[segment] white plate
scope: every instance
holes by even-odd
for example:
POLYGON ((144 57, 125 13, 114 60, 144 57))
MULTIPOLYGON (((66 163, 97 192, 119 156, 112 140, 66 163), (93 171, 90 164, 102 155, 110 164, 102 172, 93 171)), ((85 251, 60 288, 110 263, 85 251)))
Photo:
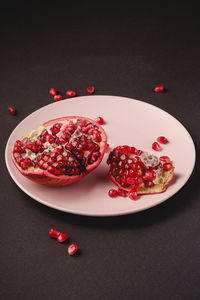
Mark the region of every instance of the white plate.
POLYGON ((191 137, 183 125, 172 116, 166 112, 154 106, 144 102, 128 98, 112 96, 92 96, 87 96, 68 99, 45 106, 31 114, 20 123, 11 134, 8 140, 5 153, 7 167, 10 174, 18 186, 28 195, 39 202, 50 207, 66 212, 83 215, 96 216, 112 216, 138 212, 154 206, 168 199, 181 189, 191 175, 195 162, 195 148, 191 137), (164 193, 153 195, 141 195, 137 201, 133 201, 128 198, 110 198, 107 193, 115 185, 107 178, 108 168, 106 161, 108 153, 105 155, 101 165, 82 180, 69 186, 63 187, 48 187, 37 184, 23 177, 12 163, 10 155, 11 149, 15 141, 30 131, 46 121, 56 118, 70 115, 85 116, 93 119, 101 115, 105 119, 106 123, 104 127, 108 137, 108 142, 111 147, 126 144, 150 152, 159 156, 163 155, 167 155, 172 159, 175 166, 175 173, 174 178, 164 193), (163 150, 160 152, 153 151, 151 147, 152 143, 157 137, 162 135, 167 137, 170 142, 162 146, 163 150))

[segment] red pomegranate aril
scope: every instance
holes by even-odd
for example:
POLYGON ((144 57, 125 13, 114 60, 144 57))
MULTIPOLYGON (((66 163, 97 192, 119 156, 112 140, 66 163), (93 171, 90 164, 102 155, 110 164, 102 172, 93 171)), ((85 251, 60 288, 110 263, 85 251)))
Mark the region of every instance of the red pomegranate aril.
POLYGON ((58 154, 62 154, 64 150, 63 148, 57 148, 53 151, 58 154))
POLYGON ((60 232, 55 228, 51 228, 49 232, 49 236, 52 238, 58 238, 58 237, 60 234, 60 232))
POLYGON ((163 165, 163 169, 166 171, 170 171, 173 167, 171 163, 164 163, 163 165))
POLYGON ((32 164, 32 162, 30 158, 25 158, 23 161, 22 159, 21 166, 24 170, 25 169, 31 166, 32 164))
POLYGON ((164 85, 158 85, 160 86, 156 86, 154 89, 155 92, 163 92, 165 88, 164 89, 164 85))
POLYGON ((101 142, 102 139, 100 134, 96 132, 94 133, 93 134, 93 138, 95 142, 101 142))
POLYGON ((137 200, 137 192, 134 190, 130 190, 132 191, 129 191, 128 195, 131 200, 137 200))
POLYGON ((158 143, 156 142, 155 141, 152 145, 152 149, 156 151, 161 151, 162 149, 158 143))
POLYGON ((75 254, 78 250, 78 246, 74 243, 72 243, 68 248, 68 253, 70 256, 75 254))
POLYGON ((161 156, 160 159, 160 161, 167 163, 171 163, 171 161, 169 157, 167 156, 161 156))
POLYGON ((119 188, 118 191, 118 195, 122 197, 127 197, 128 193, 128 192, 123 190, 119 188))
POLYGON ((68 239, 68 234, 65 232, 61 232, 63 233, 60 233, 57 239, 58 242, 62 243, 68 239))
POLYGON ((145 181, 145 186, 151 188, 155 185, 152 181, 145 181))
POLYGON ((57 89, 55 88, 51 88, 49 92, 49 93, 51 96, 55 96, 57 93, 57 89))
POLYGON ((151 171, 147 170, 145 173, 144 177, 143 175, 143 180, 155 180, 156 178, 156 174, 152 169, 151 171))
POLYGON ((46 141, 48 142, 52 140, 53 138, 54 137, 50 134, 47 134, 46 137, 46 141))
POLYGON ((157 141, 162 144, 167 144, 169 142, 167 138, 163 136, 161 136, 157 138, 157 141))
POLYGON ((63 160, 63 156, 60 154, 58 155, 56 160, 58 161, 56 162, 61 162, 63 160))
POLYGON ((88 95, 89 95, 93 94, 95 90, 94 86, 91 86, 87 87, 86 91, 88 95))
POLYGON ((60 95, 55 95, 54 98, 55 101, 58 101, 63 100, 63 96, 59 94, 60 95))
POLYGON ((15 107, 11 106, 12 107, 8 107, 8 111, 10 115, 15 115, 16 114, 16 110, 15 107))
POLYGON ((135 184, 135 179, 132 177, 128 177, 127 179, 127 183, 131 185, 135 184))
POLYGON ((105 122, 103 118, 101 117, 96 118, 95 120, 99 125, 103 125, 105 122))
POLYGON ((110 189, 108 193, 109 196, 113 198, 118 196, 118 191, 114 189, 110 189))
POLYGON ((69 99, 71 97, 75 97, 76 96, 76 92, 72 90, 68 90, 66 91, 66 95, 69 99))

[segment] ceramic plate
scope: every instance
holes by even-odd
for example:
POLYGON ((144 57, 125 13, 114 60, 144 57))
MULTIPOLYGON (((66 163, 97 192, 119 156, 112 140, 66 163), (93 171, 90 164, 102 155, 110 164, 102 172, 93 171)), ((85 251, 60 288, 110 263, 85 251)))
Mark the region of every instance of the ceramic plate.
POLYGON ((177 191, 181 189, 191 175, 195 162, 195 148, 191 137, 188 132, 179 121, 166 112, 150 104, 140 101, 128 98, 112 96, 90 96, 72 98, 50 104, 34 112, 24 119, 14 130, 10 136, 7 143, 5 156, 8 170, 13 179, 20 188, 32 198, 43 204, 58 210, 76 214, 92 216, 113 216, 133 213, 147 209, 159 204, 173 196, 177 191), (159 156, 167 155, 172 159, 175 166, 175 175, 167 190, 163 193, 154 195, 144 195, 139 197, 137 201, 133 201, 128 198, 110 198, 107 191, 115 186, 108 178, 108 168, 106 161, 108 154, 105 155, 103 160, 97 169, 80 181, 69 186, 63 187, 46 187, 32 182, 21 175, 12 162, 10 156, 11 148, 15 141, 30 131, 47 121, 55 118, 72 115, 83 116, 93 119, 99 116, 103 117, 106 122, 104 128, 108 137, 108 142, 111 148, 124 144, 133 146, 159 156), (162 152, 154 152, 151 147, 152 143, 157 137, 162 135, 166 136, 170 142, 162 147, 162 152))

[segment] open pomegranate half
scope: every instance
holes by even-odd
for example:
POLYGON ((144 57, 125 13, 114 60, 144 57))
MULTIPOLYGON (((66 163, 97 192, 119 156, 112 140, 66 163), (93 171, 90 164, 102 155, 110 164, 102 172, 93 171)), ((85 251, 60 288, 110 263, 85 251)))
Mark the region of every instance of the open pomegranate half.
POLYGON ((107 139, 106 134, 102 127, 93 120, 83 117, 71 116, 48 121, 41 126, 25 135, 22 139, 16 141, 12 150, 12 159, 15 165, 22 174, 28 178, 40 184, 52 186, 63 186, 68 185, 79 180, 99 165, 107 147, 107 139))
POLYGON ((129 191, 130 195, 129 196, 131 199, 131 192, 135 192, 138 194, 151 194, 164 192, 172 178, 174 173, 174 167, 169 157, 163 156, 159 158, 149 153, 138 150, 134 147, 130 147, 126 145, 124 146, 119 146, 115 148, 110 153, 107 162, 109 166, 109 175, 111 179, 120 189, 124 190, 129 191))

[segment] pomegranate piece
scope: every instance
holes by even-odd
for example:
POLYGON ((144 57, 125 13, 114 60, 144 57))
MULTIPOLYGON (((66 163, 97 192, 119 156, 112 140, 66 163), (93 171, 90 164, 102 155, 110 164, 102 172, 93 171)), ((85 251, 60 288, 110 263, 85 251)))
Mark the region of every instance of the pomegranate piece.
POLYGON ((61 232, 57 238, 57 241, 61 243, 62 243, 68 239, 68 234, 66 232, 62 232, 62 234, 61 232))
POLYGON ((161 136, 157 138, 157 141, 162 144, 167 144, 169 142, 167 138, 163 136, 161 136))
POLYGON ((118 146, 111 151, 107 160, 107 164, 109 165, 109 174, 110 178, 118 187, 117 194, 114 189, 109 191, 110 194, 114 196, 120 195, 126 198, 127 192, 129 192, 129 196, 132 200, 136 200, 138 195, 143 194, 147 194, 160 193, 166 190, 167 187, 173 176, 174 168, 171 162, 168 162, 169 157, 165 156, 159 158, 146 152, 139 151, 134 147, 130 147, 126 145, 124 146, 118 146))
POLYGON ((78 246, 74 243, 72 243, 68 248, 68 253, 70 256, 75 254, 78 250, 78 246))
POLYGON ((55 95, 54 98, 55 101, 58 101, 63 100, 63 96, 59 94, 60 95, 55 95))
POLYGON ((74 97, 76 96, 76 92, 72 90, 67 90, 66 92, 66 96, 69 98, 74 97))
POLYGON ((58 237, 60 234, 60 232, 55 228, 51 228, 49 232, 49 236, 52 238, 58 238, 58 237))
MULTIPOLYGON (((94 86, 91 86, 87 87, 86 91, 88 95, 89 95, 93 94, 95 90, 94 86)), ((102 124, 101 123, 101 125, 102 125, 102 124)))
POLYGON ((101 117, 99 117, 94 120, 100 125, 104 125, 105 122, 103 118, 101 117))
POLYGON ((118 191, 114 189, 110 189, 108 193, 109 196, 113 198, 113 197, 117 197, 118 195, 118 191))
POLYGON ((16 114, 16 110, 15 107, 11 106, 12 107, 8 107, 8 111, 10 115, 15 115, 16 114))
POLYGON ((163 92, 165 88, 164 85, 161 85, 156 87, 155 88, 154 90, 156 93, 163 92))
POLYGON ((11 155, 15 165, 24 176, 37 183, 51 186, 54 185, 68 185, 79 180, 85 176, 99 165, 107 148, 107 138, 105 132, 100 125, 88 118, 72 116, 73 117, 66 117, 53 120, 47 122, 38 128, 29 133, 21 139, 16 141, 13 147, 11 155), (88 127, 94 134, 89 133, 88 127))
POLYGON ((152 149, 156 151, 161 151, 162 149, 158 143, 156 142, 155 141, 152 145, 152 149))
POLYGON ((55 88, 51 88, 49 92, 49 93, 51 96, 55 96, 57 93, 57 89, 55 88))

